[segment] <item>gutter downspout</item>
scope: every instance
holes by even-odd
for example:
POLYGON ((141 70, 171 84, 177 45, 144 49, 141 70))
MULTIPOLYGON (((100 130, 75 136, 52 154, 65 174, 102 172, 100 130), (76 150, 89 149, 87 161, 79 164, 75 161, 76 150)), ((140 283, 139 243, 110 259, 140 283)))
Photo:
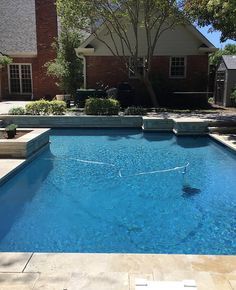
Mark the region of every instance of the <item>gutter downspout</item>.
POLYGON ((81 58, 83 61, 83 67, 84 81, 84 89, 87 89, 87 66, 86 57, 85 56, 81 56, 81 58))
POLYGON ((78 53, 77 49, 75 49, 77 57, 81 59, 82 59, 83 63, 83 68, 84 84, 84 89, 88 88, 87 87, 87 68, 86 57, 83 55, 78 53))

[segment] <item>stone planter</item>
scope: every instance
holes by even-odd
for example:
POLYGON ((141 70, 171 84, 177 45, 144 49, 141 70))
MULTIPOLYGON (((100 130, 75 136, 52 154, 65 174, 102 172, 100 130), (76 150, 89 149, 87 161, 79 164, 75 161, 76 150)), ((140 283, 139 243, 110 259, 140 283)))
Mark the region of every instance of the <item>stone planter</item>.
MULTIPOLYGON (((20 158, 24 159, 30 157, 31 155, 35 153, 48 144, 49 144, 49 133, 50 129, 20 129, 23 131, 28 131, 30 132, 16 139, 0 139, 0 158, 20 158)), ((0 129, 1 132, 5 129, 0 129)))

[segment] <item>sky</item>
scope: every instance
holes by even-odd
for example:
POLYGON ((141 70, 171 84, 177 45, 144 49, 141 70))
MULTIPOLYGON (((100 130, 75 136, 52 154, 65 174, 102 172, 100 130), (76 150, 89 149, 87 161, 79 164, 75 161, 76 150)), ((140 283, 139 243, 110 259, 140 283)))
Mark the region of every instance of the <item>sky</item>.
POLYGON ((223 43, 220 42, 220 37, 221 33, 217 31, 210 33, 212 32, 208 32, 208 31, 210 27, 203 27, 201 28, 197 27, 200 32, 206 37, 207 37, 209 41, 213 43, 217 48, 224 48, 225 45, 231 43, 236 45, 236 41, 229 40, 223 43))

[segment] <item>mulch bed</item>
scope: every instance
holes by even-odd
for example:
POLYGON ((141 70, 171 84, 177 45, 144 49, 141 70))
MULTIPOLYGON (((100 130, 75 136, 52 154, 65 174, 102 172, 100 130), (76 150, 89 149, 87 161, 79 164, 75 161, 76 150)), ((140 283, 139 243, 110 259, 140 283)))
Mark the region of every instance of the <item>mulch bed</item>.
POLYGON ((17 132, 14 138, 12 139, 8 139, 7 137, 7 133, 4 131, 0 131, 0 137, 1 141, 3 139, 10 140, 14 140, 19 138, 30 132, 31 131, 18 131, 17 129, 17 132))

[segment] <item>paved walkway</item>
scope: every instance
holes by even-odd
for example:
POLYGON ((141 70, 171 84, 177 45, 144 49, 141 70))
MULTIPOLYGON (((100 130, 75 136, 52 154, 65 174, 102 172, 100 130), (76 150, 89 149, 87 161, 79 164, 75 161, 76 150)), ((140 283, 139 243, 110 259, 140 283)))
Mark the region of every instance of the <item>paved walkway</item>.
POLYGON ((16 107, 23 106, 24 108, 26 104, 30 102, 24 101, 3 101, 5 102, 0 102, 0 114, 8 114, 8 112, 11 108, 16 107))
POLYGON ((9 289, 16 290, 40 290, 38 289, 47 290, 135 290, 135 279, 140 279, 170 281, 195 280, 199 290, 236 290, 236 256, 204 256, 182 255, 141 255, 119 254, 57 254, 25 253, 0 253, 0 289, 5 290, 9 289))

